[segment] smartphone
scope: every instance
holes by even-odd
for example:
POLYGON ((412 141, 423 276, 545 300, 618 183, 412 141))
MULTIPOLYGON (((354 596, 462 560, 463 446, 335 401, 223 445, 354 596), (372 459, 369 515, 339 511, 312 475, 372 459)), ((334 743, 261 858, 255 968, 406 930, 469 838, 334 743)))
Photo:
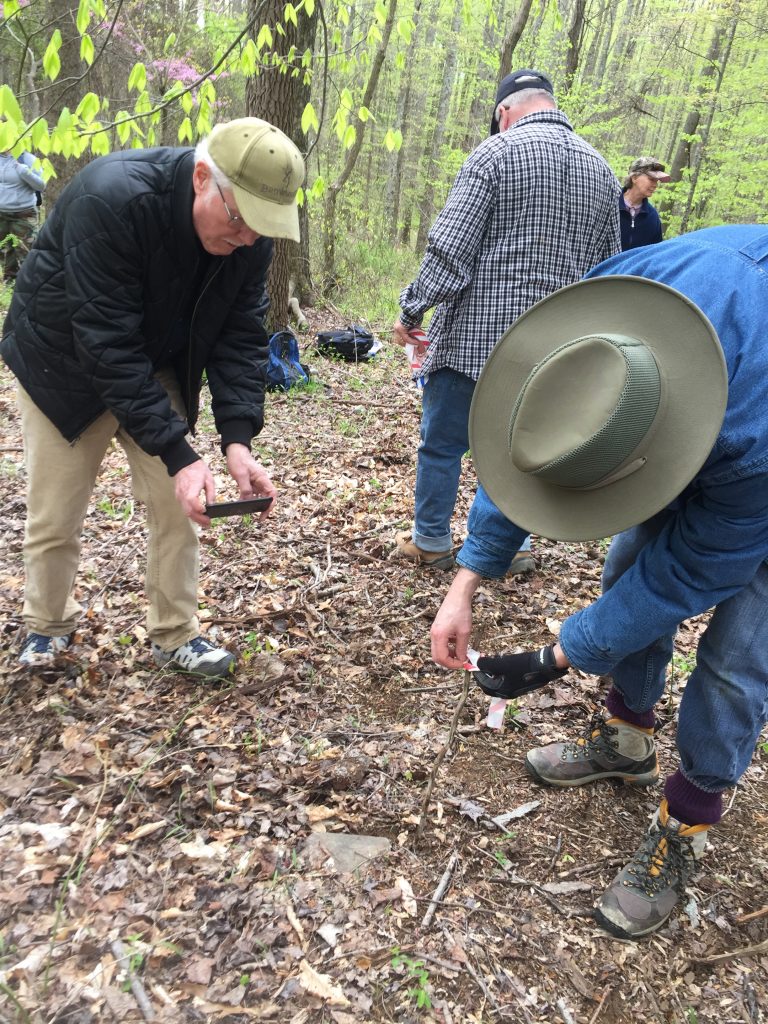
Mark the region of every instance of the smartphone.
POLYGON ((268 496, 206 505, 204 514, 211 518, 226 517, 249 514, 256 512, 262 512, 269 508, 273 499, 268 496))

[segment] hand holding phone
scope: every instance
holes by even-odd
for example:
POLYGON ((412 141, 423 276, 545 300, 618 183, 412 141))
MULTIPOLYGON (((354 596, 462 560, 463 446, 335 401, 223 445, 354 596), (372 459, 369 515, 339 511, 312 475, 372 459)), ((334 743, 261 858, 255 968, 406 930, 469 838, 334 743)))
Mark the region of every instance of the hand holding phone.
POLYGON ((269 508, 273 499, 269 496, 210 504, 205 507, 204 514, 210 518, 228 517, 262 512, 269 508))

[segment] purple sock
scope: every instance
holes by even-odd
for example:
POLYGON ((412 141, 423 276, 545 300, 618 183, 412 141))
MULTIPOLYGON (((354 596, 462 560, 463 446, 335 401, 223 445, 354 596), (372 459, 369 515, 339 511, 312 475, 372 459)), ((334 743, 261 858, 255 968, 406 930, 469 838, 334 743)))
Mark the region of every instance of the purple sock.
POLYGON ((629 724, 641 728, 653 728, 655 724, 655 715, 653 709, 645 712, 635 712, 627 708, 621 692, 613 685, 606 696, 605 705, 611 716, 616 717, 629 724))
POLYGON ((668 802, 670 814, 684 824, 693 825, 710 825, 718 823, 722 815, 722 792, 715 793, 704 791, 690 781, 678 770, 665 781, 664 794, 668 802))

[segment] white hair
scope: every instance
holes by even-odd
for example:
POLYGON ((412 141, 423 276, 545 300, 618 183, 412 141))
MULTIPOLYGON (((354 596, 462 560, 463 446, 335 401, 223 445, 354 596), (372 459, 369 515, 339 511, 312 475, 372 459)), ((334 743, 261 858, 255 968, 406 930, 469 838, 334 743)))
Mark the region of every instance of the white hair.
POLYGON ((231 181, 217 165, 209 153, 207 138, 198 142, 195 149, 195 163, 203 163, 210 170, 212 185, 217 184, 222 188, 231 188, 231 181))
POLYGON ((502 110, 525 105, 534 101, 539 101, 546 100, 548 106, 557 110, 557 104, 553 95, 547 90, 539 88, 526 88, 510 94, 499 102, 495 112, 496 122, 500 121, 502 110))

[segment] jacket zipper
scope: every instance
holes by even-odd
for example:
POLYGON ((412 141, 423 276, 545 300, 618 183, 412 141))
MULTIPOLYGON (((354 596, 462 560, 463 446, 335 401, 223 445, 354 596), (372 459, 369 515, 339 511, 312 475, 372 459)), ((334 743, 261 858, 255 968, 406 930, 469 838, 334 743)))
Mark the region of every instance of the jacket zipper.
MULTIPOLYGON (((190 319, 189 338, 187 372, 187 396, 188 402, 192 397, 193 329, 199 306, 210 285, 219 272, 223 264, 223 260, 219 259, 218 263, 212 273, 209 274, 197 299, 190 319)), ((190 424, 190 431, 194 437, 196 433, 190 424)), ((187 409, 187 420, 189 425, 189 409, 187 409)), ((198 395, 197 404, 199 409, 199 390, 198 395)))

